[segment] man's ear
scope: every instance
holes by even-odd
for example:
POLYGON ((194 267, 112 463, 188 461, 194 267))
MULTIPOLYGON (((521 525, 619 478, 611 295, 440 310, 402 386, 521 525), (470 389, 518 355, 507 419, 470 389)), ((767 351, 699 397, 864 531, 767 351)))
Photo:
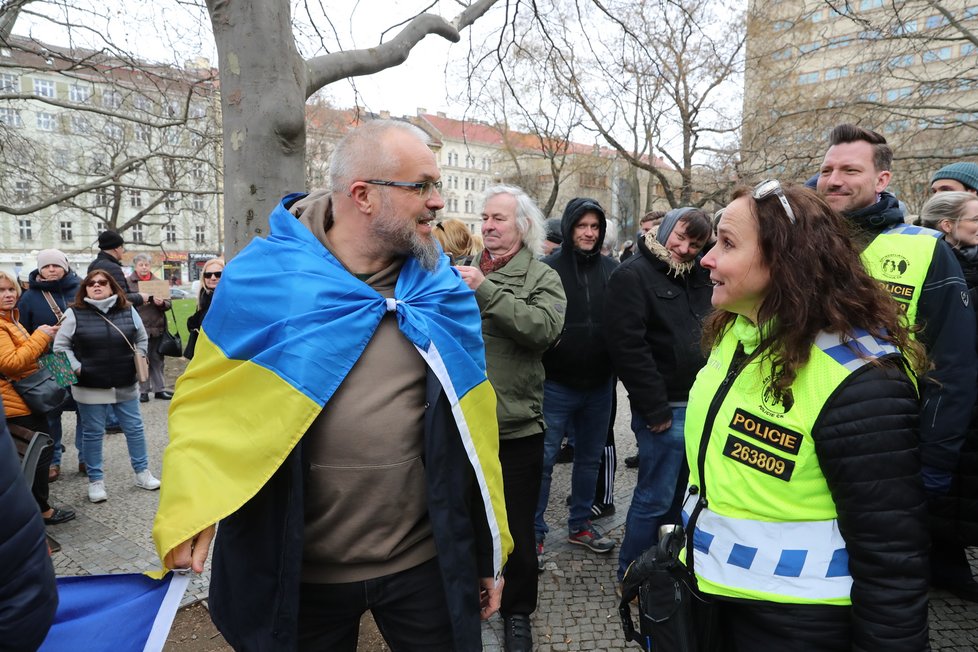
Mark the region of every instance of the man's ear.
POLYGON ((348 195, 354 203, 359 211, 368 214, 372 213, 375 210, 374 201, 370 195, 368 184, 361 182, 353 183, 348 191, 348 195))
POLYGON ((885 170, 878 172, 876 187, 876 192, 879 193, 886 189, 891 179, 892 175, 890 171, 885 170))

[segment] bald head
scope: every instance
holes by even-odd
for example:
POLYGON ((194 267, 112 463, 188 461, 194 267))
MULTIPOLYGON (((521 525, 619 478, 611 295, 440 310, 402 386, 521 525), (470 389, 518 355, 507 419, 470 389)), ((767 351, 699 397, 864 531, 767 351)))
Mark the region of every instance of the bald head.
POLYGON ((430 139, 423 130, 406 122, 395 120, 373 120, 351 130, 337 143, 332 156, 330 168, 330 179, 333 192, 345 192, 354 181, 366 179, 385 179, 391 176, 391 172, 402 164, 401 157, 406 147, 420 143, 427 149, 430 139))

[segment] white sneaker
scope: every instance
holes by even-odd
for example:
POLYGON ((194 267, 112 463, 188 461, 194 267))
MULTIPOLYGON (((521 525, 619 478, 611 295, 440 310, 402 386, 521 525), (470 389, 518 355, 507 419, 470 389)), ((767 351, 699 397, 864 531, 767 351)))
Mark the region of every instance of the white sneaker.
POLYGON ((100 480, 89 482, 88 491, 89 500, 93 503, 103 502, 107 500, 107 493, 106 493, 104 481, 100 480))
POLYGON ((161 485, 160 481, 152 475, 148 468, 135 474, 135 486, 148 490, 157 490, 161 485))

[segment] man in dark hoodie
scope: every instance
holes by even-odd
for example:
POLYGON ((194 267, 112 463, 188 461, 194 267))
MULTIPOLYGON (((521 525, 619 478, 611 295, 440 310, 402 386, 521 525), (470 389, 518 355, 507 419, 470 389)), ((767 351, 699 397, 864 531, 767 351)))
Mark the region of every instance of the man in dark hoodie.
MULTIPOLYGON (((124 290, 130 286, 122 269, 122 256, 125 250, 123 238, 115 231, 107 230, 99 234, 98 239, 99 253, 87 269, 89 273, 97 269, 107 272, 119 285, 124 290)), ((139 292, 130 292, 125 295, 128 301, 137 307, 142 305, 151 299, 148 294, 139 292)))
MULTIPOLYGON (((904 216, 895 196, 885 190, 891 178, 892 151, 881 134, 850 124, 843 124, 833 128, 817 182, 817 190, 833 208, 846 216, 855 228, 854 242, 870 275, 880 281, 907 314, 909 320, 920 327, 917 337, 925 347, 934 367, 919 384, 921 396, 920 442, 923 484, 932 500, 949 493, 976 392, 975 317, 959 263, 939 232, 904 224, 904 216)), ((972 600, 978 600, 978 584, 973 580, 963 546, 935 538, 931 549, 932 584, 972 600)))
POLYGON ((617 262, 600 254, 607 227, 606 215, 597 200, 576 197, 567 204, 561 220, 562 240, 561 247, 542 261, 555 269, 560 277, 567 299, 564 327, 559 339, 543 357, 546 374, 543 408, 547 430, 545 438, 543 475, 536 515, 536 533, 539 556, 548 528, 543 519, 549 499, 552 472, 562 437, 569 423, 573 423, 575 436, 571 499, 568 522, 568 541, 599 553, 609 553, 616 544, 591 525, 592 506, 600 461, 606 439, 612 404, 613 372, 602 329, 605 289, 617 262))

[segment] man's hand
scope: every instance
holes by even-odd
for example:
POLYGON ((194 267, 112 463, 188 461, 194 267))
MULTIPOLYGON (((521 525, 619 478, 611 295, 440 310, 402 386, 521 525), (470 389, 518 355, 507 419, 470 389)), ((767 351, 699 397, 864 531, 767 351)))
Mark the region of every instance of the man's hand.
POLYGON ((495 613, 499 610, 501 603, 501 597, 503 589, 504 580, 501 576, 497 583, 492 577, 480 578, 480 616, 483 621, 487 620, 495 613))
POLYGON ((463 280, 470 289, 475 292, 485 279, 485 277, 478 267, 470 266, 455 266, 455 269, 458 270, 463 280))
POLYGON ((669 429, 672 425, 672 418, 668 419, 668 420, 658 424, 653 424, 648 426, 649 430, 655 433, 661 433, 669 429))
POLYGON ((211 525, 190 539, 182 543, 165 555, 164 562, 165 567, 171 569, 191 569, 198 574, 202 572, 207 555, 216 530, 215 526, 211 525))

